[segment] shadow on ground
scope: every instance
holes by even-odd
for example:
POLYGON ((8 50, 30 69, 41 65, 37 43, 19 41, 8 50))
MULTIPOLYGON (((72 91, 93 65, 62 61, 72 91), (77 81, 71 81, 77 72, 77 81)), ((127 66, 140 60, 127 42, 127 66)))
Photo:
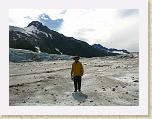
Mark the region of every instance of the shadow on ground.
POLYGON ((85 100, 86 100, 88 96, 85 94, 81 92, 74 92, 76 93, 72 93, 73 98, 79 102, 85 102, 85 100))

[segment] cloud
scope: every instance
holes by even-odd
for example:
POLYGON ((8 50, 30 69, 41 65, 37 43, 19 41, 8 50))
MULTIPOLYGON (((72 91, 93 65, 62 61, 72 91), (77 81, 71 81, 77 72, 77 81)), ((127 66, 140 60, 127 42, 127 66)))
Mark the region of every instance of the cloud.
POLYGON ((92 44, 96 41, 90 37, 89 35, 89 38, 87 34, 91 34, 96 31, 94 30, 96 29, 93 29, 89 28, 91 29, 84 28, 82 29, 78 29, 77 31, 73 32, 73 36, 77 36, 77 39, 84 41, 88 43, 92 44))
POLYGON ((96 30, 94 29, 88 29, 82 28, 84 29, 78 29, 78 31, 83 32, 92 32, 96 30))
POLYGON ((63 23, 63 19, 57 19, 53 20, 49 17, 50 16, 45 13, 44 13, 38 16, 38 20, 48 27, 52 30, 58 31, 58 30, 62 24, 63 23))
POLYGON ((64 10, 62 9, 9 9, 9 25, 21 27, 26 27, 30 22, 38 20, 36 21, 40 20, 38 18, 39 15, 45 14, 44 13, 48 15, 51 19, 51 20, 62 19, 61 17, 62 16, 58 14, 60 13, 64 10))
POLYGON ((60 32, 68 36, 71 36, 80 40, 86 41, 87 42, 91 45, 95 43, 98 43, 106 47, 110 48, 125 49, 129 51, 139 51, 138 44, 139 46, 139 27, 138 10, 122 9, 124 10, 110 9, 98 9, 94 10, 88 9, 90 10, 86 10, 82 9, 84 10, 73 10, 67 11, 67 12, 64 18, 64 21, 59 31, 60 32))
POLYGON ((119 16, 123 18, 131 16, 139 13, 139 10, 137 9, 120 9, 122 10, 118 10, 117 13, 119 16))
POLYGON ((30 20, 34 20, 29 16, 25 16, 23 17, 30 20))
POLYGON ((64 10, 60 13, 58 14, 60 15, 65 14, 67 11, 68 10, 64 10))
POLYGON ((72 34, 76 34, 74 35, 81 37, 85 36, 85 34, 91 33, 95 31, 95 29, 88 29, 84 28, 82 29, 77 29, 77 31, 72 34))

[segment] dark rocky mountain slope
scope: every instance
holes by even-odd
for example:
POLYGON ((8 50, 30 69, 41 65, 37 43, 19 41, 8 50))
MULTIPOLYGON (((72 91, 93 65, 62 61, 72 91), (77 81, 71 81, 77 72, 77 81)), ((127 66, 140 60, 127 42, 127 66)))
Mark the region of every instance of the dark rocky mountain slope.
POLYGON ((118 55, 115 53, 106 52, 95 48, 87 43, 83 41, 75 39, 76 38, 70 37, 64 36, 64 35, 55 31, 51 30, 46 26, 45 26, 41 23, 37 21, 32 21, 27 27, 23 28, 11 26, 9 26, 9 47, 11 48, 22 49, 31 50, 37 52, 45 52, 51 54, 63 54, 70 55, 75 56, 73 55, 78 55, 82 57, 92 57, 109 56, 118 55))

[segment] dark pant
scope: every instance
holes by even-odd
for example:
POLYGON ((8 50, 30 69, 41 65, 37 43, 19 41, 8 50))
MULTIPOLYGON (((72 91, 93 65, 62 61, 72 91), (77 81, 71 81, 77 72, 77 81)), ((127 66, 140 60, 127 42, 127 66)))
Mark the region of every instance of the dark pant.
POLYGON ((74 86, 76 91, 77 91, 77 87, 78 85, 78 90, 81 90, 81 76, 74 76, 74 86))

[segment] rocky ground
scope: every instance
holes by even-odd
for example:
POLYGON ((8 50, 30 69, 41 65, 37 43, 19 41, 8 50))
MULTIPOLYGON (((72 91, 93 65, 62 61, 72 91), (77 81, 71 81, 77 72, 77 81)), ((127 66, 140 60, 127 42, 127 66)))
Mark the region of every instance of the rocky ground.
POLYGON ((123 55, 108 57, 83 58, 80 59, 84 67, 85 72, 82 78, 82 91, 74 93, 74 85, 70 75, 71 67, 73 60, 57 60, 37 62, 29 62, 15 63, 9 62, 9 105, 12 106, 135 106, 139 105, 139 60, 138 53, 132 53, 128 55, 123 55))

